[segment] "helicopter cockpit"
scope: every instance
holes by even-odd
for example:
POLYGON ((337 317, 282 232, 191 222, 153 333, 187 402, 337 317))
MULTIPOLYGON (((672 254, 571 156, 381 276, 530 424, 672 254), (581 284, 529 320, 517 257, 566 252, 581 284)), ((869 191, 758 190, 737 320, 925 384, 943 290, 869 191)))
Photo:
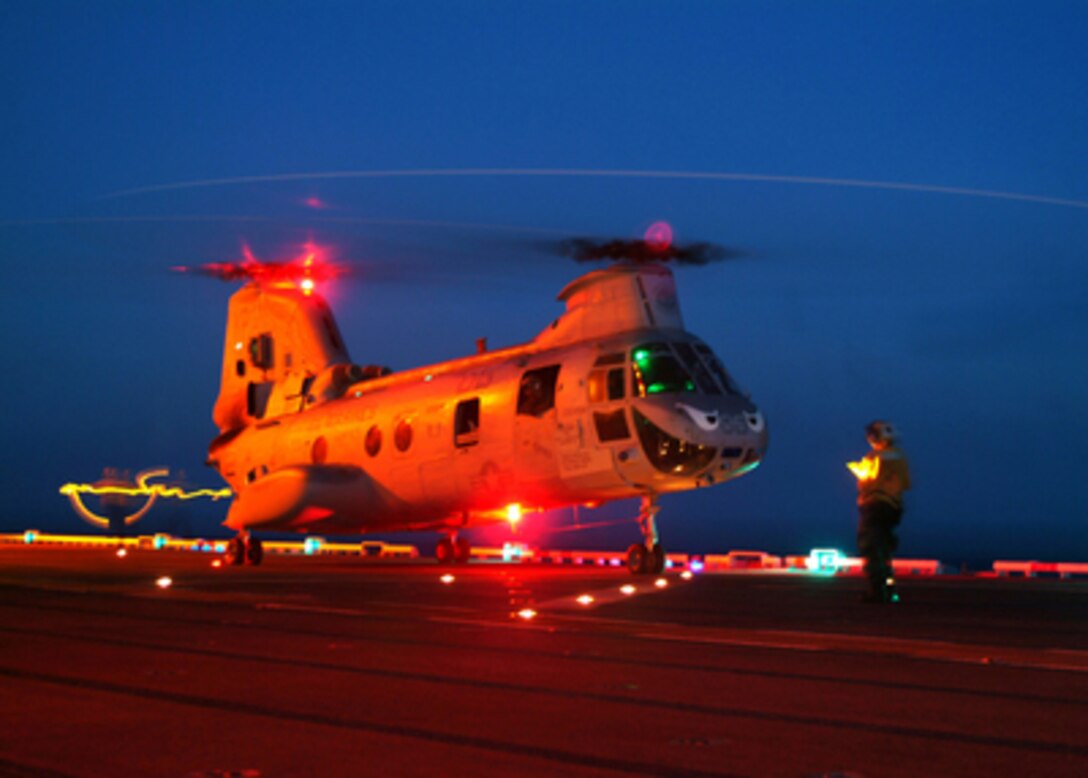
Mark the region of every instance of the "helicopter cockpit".
MULTIPOLYGON (((660 477, 707 478, 711 481, 739 474, 756 466, 766 449, 767 435, 762 415, 707 345, 686 333, 666 339, 658 337, 611 350, 597 359, 586 383, 598 439, 604 445, 629 442, 632 436, 627 424, 629 418, 645 460, 660 477)), ((621 449, 620 456, 626 470, 638 470, 636 458, 621 449)))

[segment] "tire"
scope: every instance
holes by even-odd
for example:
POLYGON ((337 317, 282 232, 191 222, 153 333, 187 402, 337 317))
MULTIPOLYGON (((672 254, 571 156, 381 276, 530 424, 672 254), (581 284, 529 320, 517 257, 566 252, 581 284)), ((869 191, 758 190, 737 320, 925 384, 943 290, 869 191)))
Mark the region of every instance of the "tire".
POLYGON ((260 540, 251 538, 245 548, 245 563, 255 566, 259 566, 263 560, 263 546, 260 540))
POLYGON ((454 548, 452 542, 447 538, 443 538, 439 540, 435 550, 435 557, 440 565, 450 564, 454 558, 454 548))
POLYGON ((659 575, 664 572, 666 563, 666 556, 663 548, 660 543, 655 543, 651 553, 647 554, 646 561, 646 572, 656 575, 659 575))
POLYGON ((227 543, 225 553, 225 559, 229 565, 241 565, 245 560, 246 552, 245 543, 241 537, 234 537, 227 543))
POLYGON ((468 540, 464 538, 459 537, 454 541, 453 550, 453 557, 455 562, 461 564, 468 563, 471 555, 471 546, 468 540))
POLYGON ((632 544, 627 551, 627 567, 630 573, 635 574, 641 574, 645 572, 648 554, 646 547, 642 544, 632 544))

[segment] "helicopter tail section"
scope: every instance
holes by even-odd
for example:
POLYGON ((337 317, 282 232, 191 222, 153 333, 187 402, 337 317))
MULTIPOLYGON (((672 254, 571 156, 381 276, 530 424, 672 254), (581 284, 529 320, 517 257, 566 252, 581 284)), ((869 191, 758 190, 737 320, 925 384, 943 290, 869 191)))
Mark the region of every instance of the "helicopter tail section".
POLYGON ((213 410, 213 418, 221 433, 237 430, 261 420, 304 410, 318 377, 351 370, 349 355, 329 306, 319 294, 297 288, 269 288, 251 282, 233 294, 230 300, 223 356, 220 391, 213 410))

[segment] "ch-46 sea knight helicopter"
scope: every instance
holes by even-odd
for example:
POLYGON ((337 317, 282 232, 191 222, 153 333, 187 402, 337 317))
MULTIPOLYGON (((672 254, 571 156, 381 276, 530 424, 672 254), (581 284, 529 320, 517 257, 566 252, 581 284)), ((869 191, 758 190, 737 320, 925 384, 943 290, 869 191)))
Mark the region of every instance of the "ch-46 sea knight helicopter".
POLYGON ((558 294, 567 309, 530 342, 489 352, 480 342, 474 355, 395 373, 384 367, 353 365, 330 308, 315 286, 338 272, 336 265, 316 263, 312 256, 286 263, 239 262, 204 265, 192 270, 246 284, 230 298, 219 393, 212 416, 221 433, 210 444, 208 460, 236 493, 224 525, 239 531, 228 547, 229 562, 260 564, 263 550, 254 530, 358 534, 382 531, 439 531, 436 558, 445 563, 467 562, 471 548, 459 530, 514 518, 522 512, 641 497, 637 520, 644 540, 629 547, 626 565, 632 573, 660 573, 666 561, 656 526, 660 495, 722 483, 755 469, 765 452, 768 440, 764 417, 704 341, 685 330, 669 263, 703 264, 725 252, 707 244, 675 245, 669 227, 659 222, 641 240, 567 241, 564 252, 581 261, 612 261, 572 281, 558 294))

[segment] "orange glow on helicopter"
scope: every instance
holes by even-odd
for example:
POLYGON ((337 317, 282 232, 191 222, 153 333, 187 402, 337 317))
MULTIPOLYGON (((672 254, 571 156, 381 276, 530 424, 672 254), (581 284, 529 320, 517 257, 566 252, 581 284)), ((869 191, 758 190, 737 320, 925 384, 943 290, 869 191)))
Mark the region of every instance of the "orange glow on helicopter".
POLYGON ((867 482, 876 479, 879 473, 880 465, 880 461, 877 457, 867 456, 861 460, 847 463, 847 467, 859 481, 867 482))
POLYGON ((517 503, 512 503, 506 507, 505 511, 506 519, 511 526, 516 526, 520 521, 523 514, 521 505, 517 503))

